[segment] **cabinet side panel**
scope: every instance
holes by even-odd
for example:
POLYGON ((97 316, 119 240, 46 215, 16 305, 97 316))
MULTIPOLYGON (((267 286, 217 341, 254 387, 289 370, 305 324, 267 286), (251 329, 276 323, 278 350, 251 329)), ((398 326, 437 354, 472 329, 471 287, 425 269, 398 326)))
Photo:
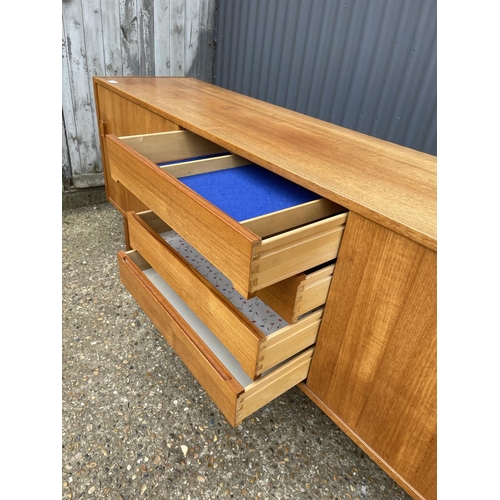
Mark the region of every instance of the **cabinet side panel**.
POLYGON ((118 136, 123 136, 180 130, 178 125, 126 99, 99 85, 94 85, 99 127, 102 157, 106 189, 108 199, 124 213, 130 210, 137 211, 147 210, 149 208, 123 186, 112 180, 110 175, 104 136, 109 133, 118 136))
POLYGON ((306 383, 308 388, 327 405, 335 415, 353 430, 354 434, 381 458, 423 497, 430 500, 436 497, 436 253, 417 244, 352 212, 347 223, 309 375, 306 383))

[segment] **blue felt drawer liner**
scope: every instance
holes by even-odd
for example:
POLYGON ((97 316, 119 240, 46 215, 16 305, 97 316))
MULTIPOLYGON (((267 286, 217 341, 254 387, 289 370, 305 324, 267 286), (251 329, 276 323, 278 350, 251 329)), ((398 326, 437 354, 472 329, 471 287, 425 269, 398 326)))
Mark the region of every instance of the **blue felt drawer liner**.
POLYGON ((266 169, 254 164, 179 178, 179 180, 236 220, 241 221, 291 207, 318 199, 320 196, 266 169))

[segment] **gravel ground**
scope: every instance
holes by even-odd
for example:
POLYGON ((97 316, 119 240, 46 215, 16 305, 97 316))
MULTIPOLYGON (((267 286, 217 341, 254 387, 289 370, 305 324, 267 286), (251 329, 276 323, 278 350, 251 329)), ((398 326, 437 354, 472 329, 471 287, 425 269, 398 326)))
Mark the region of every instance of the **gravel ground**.
POLYGON ((411 499, 408 495, 361 450, 317 407, 299 389, 294 388, 245 420, 238 428, 232 428, 119 281, 116 252, 125 247, 121 214, 108 203, 63 210, 62 220, 62 499, 224 499, 228 498, 275 499, 327 498, 334 499, 411 499))

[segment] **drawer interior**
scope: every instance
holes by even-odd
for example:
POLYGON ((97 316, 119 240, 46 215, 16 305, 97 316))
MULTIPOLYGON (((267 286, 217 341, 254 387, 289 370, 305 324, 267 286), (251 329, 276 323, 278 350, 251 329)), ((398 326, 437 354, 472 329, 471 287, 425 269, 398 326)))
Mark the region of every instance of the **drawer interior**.
POLYGON ((175 131, 165 132, 151 134, 128 136, 123 136, 118 139, 129 146, 141 155, 156 164, 173 162, 189 158, 202 157, 207 157, 221 154, 227 151, 223 148, 193 133, 186 130, 179 130, 175 131))
POLYGON ((166 282, 161 277, 153 268, 148 268, 143 271, 145 275, 149 280, 160 292, 184 319, 187 323, 214 354, 217 358, 229 371, 239 384, 244 387, 249 385, 254 381, 245 373, 240 364, 230 352, 192 311, 186 304, 166 282))
POLYGON ((200 275, 222 294, 233 307, 240 312, 264 335, 269 335, 287 326, 289 323, 273 310, 270 306, 257 296, 248 299, 244 297, 235 290, 231 281, 210 262, 190 245, 178 234, 172 230, 167 230, 159 234, 181 257, 197 270, 200 275))
MULTIPOLYGON (((225 160, 229 155, 194 160, 197 165, 210 163, 202 168, 203 172, 194 174, 182 172, 183 163, 170 164, 168 168, 175 168, 178 179, 198 194, 261 238, 262 243, 255 252, 254 261, 255 274, 254 283, 260 282, 255 289, 260 290, 266 284, 275 283, 284 277, 288 278, 294 271, 286 269, 287 264, 285 260, 292 254, 297 243, 305 242, 309 239, 314 240, 339 239, 335 236, 331 239, 332 231, 341 234, 346 218, 344 208, 259 166, 252 164, 221 168, 218 162, 225 160), (312 237, 308 233, 306 226, 317 224, 312 229, 312 237), (279 252, 284 252, 285 257, 277 258, 279 252)), ((304 302, 301 310, 297 309, 291 314, 286 314, 291 322, 295 322, 299 316, 313 309, 304 302)), ((310 277, 308 285, 312 286, 314 278, 310 277)), ((328 289, 326 282, 322 290, 328 289)), ((311 260, 311 265, 319 262, 311 260)))
POLYGON ((346 211, 341 206, 323 199, 317 194, 237 155, 228 152, 219 146, 186 130, 180 130, 154 134, 118 138, 123 142, 154 163, 163 171, 174 177, 209 202, 262 238, 308 224, 346 211), (313 201, 317 202, 309 205, 313 201))
POLYGON ((306 349, 296 356, 266 372, 260 379, 253 381, 242 369, 239 363, 224 346, 173 290, 136 250, 118 253, 122 281, 199 382, 204 387, 232 425, 236 426, 246 417, 306 378, 310 365, 314 348, 306 349))
POLYGON ((221 169, 198 174, 179 177, 180 181, 237 221, 243 221, 319 199, 320 196, 272 172, 257 165, 249 163, 249 164, 225 169, 221 169))

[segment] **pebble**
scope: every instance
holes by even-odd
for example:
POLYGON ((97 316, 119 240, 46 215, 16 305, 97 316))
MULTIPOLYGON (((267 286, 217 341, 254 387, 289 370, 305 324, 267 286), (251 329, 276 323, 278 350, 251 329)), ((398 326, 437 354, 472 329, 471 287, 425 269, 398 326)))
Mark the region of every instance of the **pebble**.
POLYGON ((316 407, 297 387, 257 411, 236 428, 231 427, 219 410, 140 308, 121 281, 116 255, 119 250, 125 250, 123 218, 111 204, 106 203, 93 208, 84 207, 63 212, 62 299, 62 418, 63 426, 62 471, 63 497, 71 500, 100 499, 106 500, 187 499, 223 500, 242 497, 261 500, 269 498, 298 499, 307 495, 311 498, 350 498, 411 500, 409 496, 400 488, 316 407))

